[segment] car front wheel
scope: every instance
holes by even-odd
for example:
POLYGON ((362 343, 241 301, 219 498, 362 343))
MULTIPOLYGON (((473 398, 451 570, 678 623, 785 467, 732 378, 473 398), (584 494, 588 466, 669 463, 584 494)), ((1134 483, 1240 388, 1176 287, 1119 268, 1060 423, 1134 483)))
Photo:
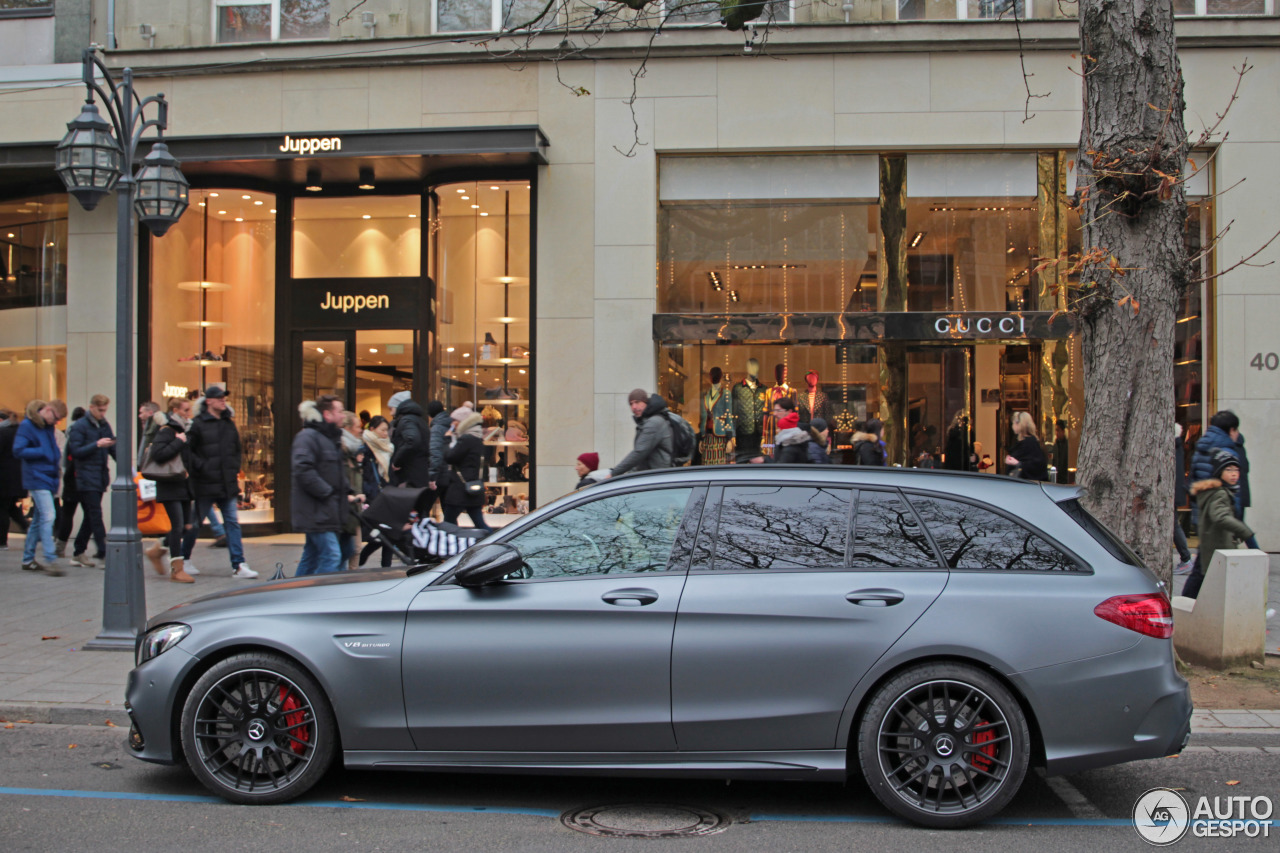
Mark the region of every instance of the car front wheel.
POLYGON ((214 665, 197 682, 182 707, 181 738, 189 766, 198 779, 213 792, 230 801, 245 804, 274 804, 291 800, 311 789, 329 767, 335 754, 336 724, 329 704, 318 684, 297 665, 279 656, 261 653, 235 655, 214 665))
POLYGON ((999 681, 977 668, 952 662, 919 666, 900 673, 875 692, 857 731, 859 762, 868 785, 882 804, 894 813, 917 824, 938 828, 960 828, 992 817, 1007 805, 1022 784, 1030 758, 1030 737, 1026 718, 1016 700, 999 681))

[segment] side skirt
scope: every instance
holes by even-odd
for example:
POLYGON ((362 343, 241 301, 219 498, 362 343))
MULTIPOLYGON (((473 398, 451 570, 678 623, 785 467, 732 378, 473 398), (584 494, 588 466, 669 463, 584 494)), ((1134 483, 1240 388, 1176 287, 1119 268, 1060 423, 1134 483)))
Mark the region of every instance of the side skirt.
POLYGON ((511 773, 602 776, 813 780, 818 781, 844 781, 847 775, 847 752, 843 750, 673 753, 524 753, 381 751, 348 750, 343 753, 345 767, 352 769, 411 769, 448 772, 511 773))

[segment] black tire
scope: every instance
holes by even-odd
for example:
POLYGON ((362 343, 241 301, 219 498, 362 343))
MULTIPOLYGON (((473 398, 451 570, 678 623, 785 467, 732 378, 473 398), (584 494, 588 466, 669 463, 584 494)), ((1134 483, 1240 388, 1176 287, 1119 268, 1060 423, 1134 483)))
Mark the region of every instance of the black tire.
POLYGON ((210 791, 234 803, 260 805, 282 803, 299 797, 315 785, 331 765, 336 751, 337 729, 330 704, 312 676, 287 659, 267 653, 246 653, 220 661, 201 676, 186 699, 181 716, 181 739, 189 768, 210 791))
POLYGON ((1018 702, 999 681, 976 667, 953 663, 919 665, 899 674, 875 691, 857 730, 859 763, 869 788, 886 808, 913 823, 934 828, 961 828, 993 817, 1009 803, 1022 784, 1030 760, 1030 736, 1027 721, 1018 702))

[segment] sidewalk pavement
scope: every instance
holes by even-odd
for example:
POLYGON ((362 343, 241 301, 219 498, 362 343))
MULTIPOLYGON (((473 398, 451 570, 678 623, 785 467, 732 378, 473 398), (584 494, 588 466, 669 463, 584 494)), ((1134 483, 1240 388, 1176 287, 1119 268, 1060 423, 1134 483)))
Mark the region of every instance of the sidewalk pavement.
MULTIPOLYGON (((102 626, 103 570, 62 565, 67 574, 59 579, 21 570, 22 536, 11 534, 8 551, 0 551, 0 716, 3 720, 88 725, 113 724, 127 729, 128 719, 123 707, 126 678, 133 665, 133 654, 117 651, 86 651, 81 648, 102 626)), ((233 579, 228 550, 211 548, 208 540, 197 541, 192 561, 201 570, 194 584, 176 584, 145 568, 146 613, 150 616, 195 597, 266 582, 280 563, 291 577, 300 554, 303 538, 299 533, 245 540, 246 561, 261 575, 257 580, 233 579)), ((1280 736, 1280 711, 1200 711, 1193 718, 1194 732, 1268 734, 1280 736)), ((1280 555, 1272 555, 1271 586, 1273 601, 1280 593, 1280 555)), ((1280 624, 1275 618, 1269 624, 1268 649, 1274 653, 1280 645, 1280 624)))

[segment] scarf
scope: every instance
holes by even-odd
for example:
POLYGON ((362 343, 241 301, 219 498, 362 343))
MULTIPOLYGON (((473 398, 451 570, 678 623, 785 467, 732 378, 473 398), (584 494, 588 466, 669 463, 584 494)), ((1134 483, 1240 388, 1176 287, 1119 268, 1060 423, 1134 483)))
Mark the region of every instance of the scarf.
POLYGON ((371 431, 366 430, 363 435, 363 442, 372 452, 379 477, 384 481, 389 480, 389 467, 393 446, 389 438, 384 438, 371 431))
POLYGON ((349 456, 353 458, 364 449, 364 443, 358 438, 344 429, 340 434, 342 446, 349 456))

